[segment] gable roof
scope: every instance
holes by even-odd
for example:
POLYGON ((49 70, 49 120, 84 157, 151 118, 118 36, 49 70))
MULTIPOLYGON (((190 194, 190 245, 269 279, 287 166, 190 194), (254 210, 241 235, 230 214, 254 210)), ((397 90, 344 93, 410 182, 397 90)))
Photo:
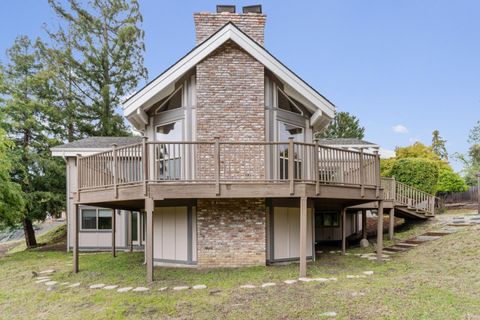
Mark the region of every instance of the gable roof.
POLYGON ((142 141, 142 137, 138 136, 132 136, 130 137, 91 137, 79 140, 51 148, 52 154, 54 156, 75 156, 79 154, 84 156, 90 154, 110 150, 115 143, 119 147, 139 143, 142 141))
POLYGON ((155 102, 171 93, 175 82, 215 50, 226 42, 230 40, 234 42, 253 57, 261 63, 285 84, 285 91, 303 104, 313 113, 311 120, 311 125, 326 124, 334 117, 335 107, 332 103, 313 88, 283 64, 263 47, 237 27, 233 22, 229 22, 207 39, 193 49, 173 65, 137 92, 123 102, 124 113, 127 118, 138 129, 149 122, 144 110, 148 108, 155 102))

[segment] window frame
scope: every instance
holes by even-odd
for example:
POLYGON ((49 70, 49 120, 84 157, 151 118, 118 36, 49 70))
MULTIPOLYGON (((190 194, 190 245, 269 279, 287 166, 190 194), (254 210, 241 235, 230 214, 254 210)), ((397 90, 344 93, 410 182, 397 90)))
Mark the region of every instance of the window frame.
POLYGON ((98 225, 99 217, 99 210, 110 211, 111 213, 110 220, 111 218, 111 227, 113 223, 113 216, 116 212, 117 211, 113 209, 103 208, 81 208, 80 211, 79 221, 80 229, 79 231, 86 232, 110 232, 112 231, 112 227, 109 229, 100 229, 98 228, 99 224, 98 225), (95 210, 95 228, 84 228, 83 221, 83 212, 87 210, 91 210, 89 211, 95 210))
POLYGON ((293 99, 289 97, 289 95, 284 92, 280 87, 276 86, 276 108, 279 110, 293 114, 300 117, 305 117, 305 115, 303 109, 299 106, 297 104, 293 99), (281 94, 297 109, 298 112, 299 113, 288 110, 281 108, 280 107, 280 101, 278 97, 280 93, 281 94))
POLYGON ((184 85, 182 84, 171 93, 155 110, 154 113, 155 115, 162 114, 166 112, 172 111, 184 108, 184 85), (169 110, 165 110, 161 111, 161 110, 176 94, 181 90, 180 95, 181 99, 180 104, 180 106, 174 108, 169 110))
POLYGON ((340 217, 340 212, 336 211, 321 211, 320 213, 321 219, 320 218, 321 225, 319 225, 323 228, 338 228, 341 226, 340 217), (332 219, 332 224, 330 225, 325 225, 325 215, 331 215, 332 219), (337 223, 334 223, 335 219, 337 223), (336 219, 334 217, 335 215, 336 219))

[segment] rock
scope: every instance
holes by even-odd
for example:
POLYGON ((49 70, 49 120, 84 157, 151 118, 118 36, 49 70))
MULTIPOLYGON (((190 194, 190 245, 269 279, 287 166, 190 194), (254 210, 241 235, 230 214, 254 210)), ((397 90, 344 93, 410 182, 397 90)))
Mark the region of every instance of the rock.
POLYGON ((69 288, 73 288, 81 286, 80 285, 80 283, 78 282, 73 284, 72 284, 67 287, 69 288))
POLYGON ((319 282, 326 282, 330 280, 326 278, 314 278, 311 280, 319 282))
POLYGON ((37 280, 50 279, 50 276, 43 276, 35 278, 37 280))
POLYGON ((49 281, 44 283, 46 284, 44 285, 51 286, 55 285, 59 282, 55 281, 49 281))
POLYGON ((292 284, 297 283, 297 280, 285 280, 284 283, 289 285, 292 284))
POLYGON ((370 276, 374 274, 374 272, 372 271, 364 271, 363 274, 370 276))
POLYGON ((313 281, 313 279, 305 277, 302 277, 298 279, 299 281, 304 282, 309 282, 313 281))
POLYGON ((271 287, 276 285, 276 283, 269 282, 271 283, 265 283, 260 286, 263 288, 271 287))
POLYGON ((180 291, 185 290, 190 288, 187 286, 176 286, 178 287, 173 287, 173 290, 176 291, 180 291))
POLYGON ((69 284, 69 282, 64 282, 60 283, 61 286, 65 286, 69 284))
POLYGON ((349 279, 353 279, 358 277, 359 276, 351 275, 347 275, 346 278, 349 279))
POLYGON ((159 289, 157 290, 159 291, 165 291, 169 288, 167 287, 163 287, 159 289))
POLYGON ((360 244, 361 249, 362 248, 366 248, 370 246, 370 244, 368 240, 366 239, 362 239, 359 244, 360 244))
POLYGON ((32 277, 38 277, 38 273, 34 271, 32 271, 32 277))
POLYGON ((334 251, 329 251, 330 254, 334 254, 336 252, 334 251))
POLYGON ((118 285, 109 285, 104 287, 103 288, 103 289, 108 290, 112 290, 118 288, 118 285))
POLYGON ((42 274, 50 274, 55 272, 55 270, 51 269, 47 269, 49 270, 45 270, 38 273, 42 274))
POLYGON ((117 292, 122 293, 127 292, 133 289, 133 287, 125 287, 117 289, 117 292))
POLYGON ((39 284, 37 283, 41 283, 45 282, 50 281, 50 278, 44 278, 46 279, 41 279, 34 282, 36 283, 39 284))
POLYGON ((95 285, 90 285, 90 287, 88 288, 93 289, 99 289, 104 287, 106 285, 104 284, 93 284, 95 285))
POLYGON ((336 317, 337 315, 337 313, 332 311, 330 312, 326 312, 319 315, 322 317, 336 317))
POLYGON ((192 288, 192 289, 197 290, 205 289, 208 287, 205 285, 194 285, 192 288))
POLYGON ((146 287, 139 287, 135 288, 131 291, 134 292, 142 292, 149 291, 150 289, 146 287))
POLYGON ((329 278, 330 281, 337 281, 338 279, 334 277, 329 278))
POLYGON ((257 287, 254 285, 246 284, 248 285, 241 285, 240 288, 247 289, 252 289, 257 287))

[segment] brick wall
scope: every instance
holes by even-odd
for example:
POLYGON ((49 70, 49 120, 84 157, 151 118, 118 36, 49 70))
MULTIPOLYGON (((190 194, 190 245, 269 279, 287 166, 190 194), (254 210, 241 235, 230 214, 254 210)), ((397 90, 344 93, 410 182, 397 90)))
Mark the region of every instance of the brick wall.
POLYGON ((260 44, 264 45, 264 31, 266 19, 266 16, 262 14, 257 14, 219 13, 221 14, 213 13, 194 13, 194 19, 196 34, 196 43, 198 44, 202 42, 213 34, 227 23, 232 22, 239 28, 248 35, 260 44))
POLYGON ((265 199, 198 199, 197 204, 197 263, 200 268, 213 267, 235 267, 261 265, 266 265, 266 212, 265 199))

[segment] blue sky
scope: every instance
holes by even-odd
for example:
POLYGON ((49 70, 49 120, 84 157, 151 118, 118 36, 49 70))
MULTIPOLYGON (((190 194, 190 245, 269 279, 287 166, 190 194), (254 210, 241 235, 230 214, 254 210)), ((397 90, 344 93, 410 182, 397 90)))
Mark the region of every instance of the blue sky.
MULTIPOLYGON (((340 111, 348 111, 359 117, 366 130, 366 139, 375 142, 388 149, 407 145, 417 140, 430 144, 432 131, 437 129, 448 142, 448 152, 466 152, 468 148, 467 137, 469 131, 480 118, 480 1, 461 1, 433 0, 411 1, 386 0, 276 1, 260 1, 267 16, 266 37, 265 44, 267 49, 334 103, 340 111)), ((217 3, 235 4, 239 8, 244 5, 256 4, 256 1, 174 1, 140 0, 144 21, 146 49, 145 62, 152 79, 194 46, 193 11, 214 11, 217 3)), ((5 51, 12 43, 17 35, 24 34, 34 37, 45 35, 41 26, 45 23, 52 25, 57 21, 45 0, 7 0, 0 3, 0 60, 5 60, 5 51)), ((459 163, 453 163, 456 169, 460 169, 459 163)))

